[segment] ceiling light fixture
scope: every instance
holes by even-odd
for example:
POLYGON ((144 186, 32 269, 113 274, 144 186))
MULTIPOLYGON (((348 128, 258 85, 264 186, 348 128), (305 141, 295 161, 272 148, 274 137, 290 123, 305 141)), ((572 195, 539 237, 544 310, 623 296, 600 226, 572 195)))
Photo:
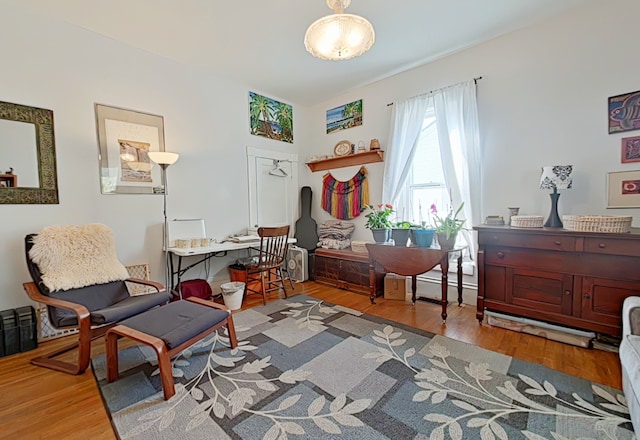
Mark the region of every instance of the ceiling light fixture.
POLYGON ((326 0, 327 5, 334 10, 334 14, 321 18, 310 25, 305 34, 304 42, 306 50, 316 57, 325 60, 346 60, 361 55, 371 48, 375 41, 375 32, 370 22, 364 18, 356 15, 344 13, 344 9, 350 5, 351 0, 326 0))

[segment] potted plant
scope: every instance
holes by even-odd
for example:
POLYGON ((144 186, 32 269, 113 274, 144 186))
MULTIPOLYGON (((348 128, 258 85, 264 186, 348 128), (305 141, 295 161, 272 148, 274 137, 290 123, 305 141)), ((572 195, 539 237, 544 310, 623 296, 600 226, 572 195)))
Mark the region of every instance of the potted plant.
POLYGON ((410 233, 411 242, 416 246, 421 247, 431 247, 435 233, 435 231, 433 227, 425 222, 421 222, 423 223, 419 225, 412 225, 410 233))
POLYGON ((395 247, 396 246, 406 246, 409 236, 411 226, 412 226, 410 222, 406 221, 401 221, 394 224, 391 232, 395 247))
POLYGON ((376 209, 373 205, 366 205, 372 211, 365 215, 366 221, 365 228, 371 229, 375 242, 379 243, 383 243, 387 241, 389 237, 389 231, 392 225, 389 217, 394 213, 393 207, 389 204, 379 204, 376 209))
POLYGON ((463 202, 454 213, 452 209, 449 211, 446 217, 440 217, 437 212, 437 208, 434 203, 431 206, 431 213, 434 218, 434 225, 439 244, 442 249, 451 249, 454 247, 458 232, 463 229, 463 227, 465 220, 456 218, 463 208, 464 203, 463 202))

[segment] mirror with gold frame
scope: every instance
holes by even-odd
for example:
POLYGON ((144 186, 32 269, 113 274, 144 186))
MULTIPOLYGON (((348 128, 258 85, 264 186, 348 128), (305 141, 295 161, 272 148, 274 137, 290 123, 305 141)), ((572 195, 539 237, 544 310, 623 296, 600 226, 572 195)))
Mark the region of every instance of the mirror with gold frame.
POLYGON ((59 204, 57 178, 54 131, 53 122, 53 111, 45 109, 0 101, 0 204, 59 204))

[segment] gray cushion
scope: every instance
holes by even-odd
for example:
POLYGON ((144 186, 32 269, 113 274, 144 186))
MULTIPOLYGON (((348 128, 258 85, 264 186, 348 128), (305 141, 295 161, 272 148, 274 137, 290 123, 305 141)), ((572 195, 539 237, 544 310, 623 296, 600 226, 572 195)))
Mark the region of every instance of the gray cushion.
POLYGON ((169 349, 176 347, 226 319, 230 315, 227 311, 213 308, 188 301, 177 301, 148 311, 120 322, 120 324, 153 336, 163 340, 169 349))

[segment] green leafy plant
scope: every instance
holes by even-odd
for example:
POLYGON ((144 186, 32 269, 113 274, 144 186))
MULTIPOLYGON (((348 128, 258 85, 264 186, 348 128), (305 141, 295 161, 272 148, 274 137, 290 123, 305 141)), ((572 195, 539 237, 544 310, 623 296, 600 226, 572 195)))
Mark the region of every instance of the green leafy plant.
POLYGON ((412 225, 410 222, 406 221, 399 221, 394 224, 394 227, 400 229, 409 229, 413 226, 412 225))
POLYGON ((390 229, 392 226, 390 219, 390 217, 394 212, 393 207, 389 204, 379 204, 377 208, 372 205, 366 205, 372 211, 365 215, 367 219, 365 226, 365 228, 372 229, 390 229))
POLYGON ((431 213, 434 219, 435 232, 444 234, 448 240, 453 235, 458 233, 463 227, 465 220, 456 218, 463 208, 464 204, 463 202, 454 213, 452 208, 448 213, 447 216, 443 217, 438 216, 436 204, 431 204, 431 213))

